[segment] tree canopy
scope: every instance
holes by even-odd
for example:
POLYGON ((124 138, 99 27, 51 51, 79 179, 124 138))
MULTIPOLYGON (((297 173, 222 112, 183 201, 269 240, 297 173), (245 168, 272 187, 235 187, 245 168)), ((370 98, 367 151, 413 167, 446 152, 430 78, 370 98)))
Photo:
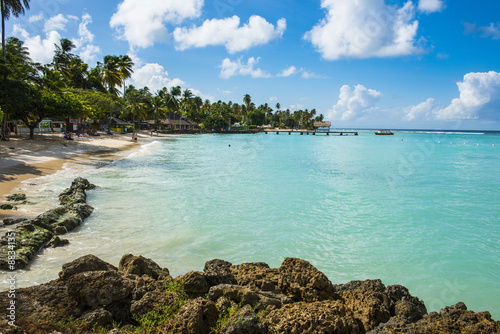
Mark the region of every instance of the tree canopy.
POLYGON ((43 119, 56 119, 69 121, 70 118, 98 121, 114 116, 133 123, 150 120, 157 129, 165 118, 169 118, 180 123, 183 118, 199 124, 202 129, 224 131, 235 123, 245 126, 254 127, 265 125, 276 127, 301 128, 312 128, 314 121, 323 120, 323 115, 316 116, 316 110, 281 110, 281 105, 277 102, 275 111, 266 103, 256 106, 249 94, 243 95, 242 104, 228 102, 203 100, 188 89, 183 89, 179 86, 165 87, 156 92, 151 92, 148 87, 138 88, 131 86, 125 87, 125 81, 132 76, 134 63, 128 55, 113 56, 108 55, 92 69, 77 55, 72 53, 74 45, 70 40, 62 38, 56 46, 52 62, 44 66, 30 59, 28 50, 20 39, 10 37, 3 49, 6 55, 5 61, 0 64, 1 83, 4 88, 0 94, 0 108, 9 118, 22 120, 30 129, 30 137, 33 138, 33 131, 43 119))

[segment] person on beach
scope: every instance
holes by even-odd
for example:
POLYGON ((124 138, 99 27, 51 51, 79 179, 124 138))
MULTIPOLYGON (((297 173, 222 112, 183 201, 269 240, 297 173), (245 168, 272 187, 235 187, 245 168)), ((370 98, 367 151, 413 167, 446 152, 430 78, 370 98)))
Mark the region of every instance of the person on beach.
POLYGON ((137 144, 137 138, 138 140, 137 133, 134 133, 133 138, 133 139, 137 144))

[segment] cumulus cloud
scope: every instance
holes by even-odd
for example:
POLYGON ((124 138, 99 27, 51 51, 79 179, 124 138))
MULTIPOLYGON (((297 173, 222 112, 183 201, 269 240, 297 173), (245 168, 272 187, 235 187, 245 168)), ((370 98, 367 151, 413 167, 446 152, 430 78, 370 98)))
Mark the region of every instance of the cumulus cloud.
POLYGON ((15 24, 13 31, 13 35, 18 36, 24 41, 24 45, 28 48, 30 54, 30 58, 35 62, 46 64, 51 62, 54 56, 55 44, 59 44, 61 37, 58 31, 50 31, 46 33, 45 38, 43 38, 39 35, 35 36, 31 36, 28 32, 19 25, 15 24))
POLYGON ((175 24, 181 24, 185 19, 200 17, 203 4, 203 0, 185 0, 181 1, 175 0, 145 0, 141 1, 133 0, 123 0, 118 6, 118 11, 112 15, 110 22, 110 26, 118 32, 120 38, 127 41, 132 47, 146 48, 152 46, 156 42, 167 40, 168 32, 166 25, 168 23, 175 24))
POLYGON ((299 71, 296 67, 292 65, 293 66, 288 67, 278 74, 278 77, 288 77, 295 74, 299 73, 299 71))
POLYGON ((432 111, 435 107, 435 103, 433 98, 430 98, 425 101, 415 106, 408 107, 403 109, 404 115, 403 120, 408 121, 412 121, 425 119, 429 119, 431 115, 432 111))
POLYGON ((419 11, 426 13, 440 12, 444 9, 445 5, 443 0, 420 0, 418 4, 418 7, 419 11))
MULTIPOLYGON (((92 44, 94 36, 87 27, 92 21, 90 14, 84 14, 81 19, 74 16, 66 16, 59 14, 46 20, 44 24, 44 28, 45 36, 38 35, 32 36, 20 25, 14 25, 13 35, 21 37, 29 51, 31 59, 36 62, 44 64, 50 63, 54 57, 55 45, 59 45, 62 37, 59 31, 65 31, 65 35, 72 35, 66 31, 68 27, 73 27, 71 23, 78 22, 77 37, 71 39, 75 45, 75 49, 72 52, 79 55, 84 61, 89 62, 94 60, 96 56, 100 51, 99 47, 92 44)), ((37 17, 36 22, 43 20, 43 14, 39 18, 37 17)))
POLYGON ((186 83, 178 78, 169 79, 168 73, 163 66, 156 63, 148 63, 137 69, 134 69, 134 72, 131 77, 133 85, 141 88, 147 86, 151 92, 155 92, 165 87, 168 88, 178 86, 182 86, 186 83))
POLYGON ((254 15, 250 17, 248 23, 244 24, 240 27, 240 18, 236 15, 230 18, 206 20, 200 27, 184 28, 179 27, 174 30, 173 35, 176 45, 176 50, 185 50, 191 48, 200 48, 210 46, 223 45, 229 53, 234 53, 246 50, 252 47, 266 44, 272 40, 281 37, 286 29, 286 20, 283 18, 277 21, 276 27, 260 16, 254 15))
POLYGON ((94 61, 98 53, 102 52, 99 47, 92 44, 95 36, 90 31, 87 26, 93 22, 91 16, 86 12, 82 17, 81 21, 78 28, 78 38, 72 40, 75 45, 75 52, 79 52, 80 56, 85 62, 89 62, 94 61))
POLYGON ((29 23, 35 23, 43 20, 44 18, 44 17, 43 13, 41 13, 37 15, 33 15, 29 17, 29 23))
POLYGON ((69 21, 63 14, 59 14, 50 18, 45 22, 44 29, 45 32, 49 32, 55 30, 64 30, 66 29, 66 25, 69 21))
POLYGON ((342 86, 340 90, 339 100, 327 114, 328 119, 344 121, 357 119, 376 109, 375 104, 382 96, 381 92, 372 89, 368 89, 364 86, 359 84, 352 89, 349 85, 342 86))
POLYGON ((384 0, 358 0, 354 1, 336 0, 322 0, 321 5, 327 12, 326 17, 304 35, 305 39, 311 42, 324 59, 331 60, 346 58, 392 57, 419 54, 424 52, 423 48, 419 46, 420 42, 417 38, 418 22, 415 18, 415 7, 410 0, 404 6, 399 8, 395 5, 386 5, 384 0))
POLYGON ((250 57, 246 64, 242 63, 241 58, 236 61, 232 61, 228 58, 224 59, 222 63, 219 67, 221 70, 219 77, 224 79, 228 79, 234 76, 240 75, 245 76, 250 76, 253 78, 266 78, 272 76, 264 71, 258 68, 253 67, 258 64, 260 58, 250 57))
POLYGON ((498 111, 500 107, 500 73, 493 71, 485 73, 480 73, 472 72, 465 75, 463 81, 457 83, 458 88, 461 96, 452 100, 450 105, 445 108, 439 109, 435 111, 435 118, 441 120, 457 120, 476 119, 480 117, 485 118, 498 117, 498 111))

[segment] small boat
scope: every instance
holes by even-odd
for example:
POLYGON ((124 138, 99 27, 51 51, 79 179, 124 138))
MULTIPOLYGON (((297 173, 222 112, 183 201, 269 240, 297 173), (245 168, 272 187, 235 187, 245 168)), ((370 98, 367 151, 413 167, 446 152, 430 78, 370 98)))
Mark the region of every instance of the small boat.
POLYGON ((394 135, 394 133, 389 130, 377 130, 379 131, 375 132, 375 135, 394 135))

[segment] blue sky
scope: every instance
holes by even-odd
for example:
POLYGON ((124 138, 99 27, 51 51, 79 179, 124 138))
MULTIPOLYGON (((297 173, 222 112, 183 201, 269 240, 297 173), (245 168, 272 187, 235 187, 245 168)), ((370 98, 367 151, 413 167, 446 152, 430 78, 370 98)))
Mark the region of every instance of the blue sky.
POLYGON ((252 0, 32 0, 25 16, 7 21, 7 36, 15 36, 23 40, 30 51, 33 60, 50 64, 55 44, 62 38, 72 39, 77 47, 74 51, 93 67, 107 55, 129 54, 135 61, 134 76, 127 82, 138 87, 148 86, 152 91, 176 85, 192 90, 204 99, 241 102, 245 94, 250 94, 255 105, 267 103, 273 107, 279 102, 282 109, 315 109, 338 128, 350 127, 500 130, 500 2, 493 0, 466 1, 462 0, 338 0, 274 1, 252 0))

